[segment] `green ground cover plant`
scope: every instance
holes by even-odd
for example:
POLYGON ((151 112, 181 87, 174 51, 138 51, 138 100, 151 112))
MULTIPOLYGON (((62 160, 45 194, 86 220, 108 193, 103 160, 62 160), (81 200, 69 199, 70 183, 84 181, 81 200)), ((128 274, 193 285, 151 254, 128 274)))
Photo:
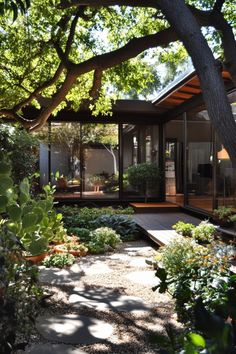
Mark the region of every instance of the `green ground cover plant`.
POLYGON ((71 266, 74 263, 76 259, 72 254, 68 253, 55 253, 48 256, 43 260, 42 264, 47 267, 53 267, 62 268, 67 266, 71 266))

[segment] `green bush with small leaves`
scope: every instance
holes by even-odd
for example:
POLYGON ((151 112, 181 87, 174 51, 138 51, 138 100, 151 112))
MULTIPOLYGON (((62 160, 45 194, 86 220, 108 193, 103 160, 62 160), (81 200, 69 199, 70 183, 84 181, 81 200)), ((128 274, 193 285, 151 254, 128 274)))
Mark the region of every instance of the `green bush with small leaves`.
POLYGON ((53 267, 62 268, 66 266, 70 266, 74 263, 76 258, 71 254, 69 253, 56 253, 48 256, 43 260, 42 264, 47 267, 53 267))
POLYGON ((193 230, 192 234, 193 238, 198 242, 211 242, 214 240, 214 236, 216 232, 217 227, 207 221, 203 221, 193 230))
POLYGON ((113 230, 107 227, 101 227, 91 232, 91 240, 88 244, 89 251, 92 253, 103 253, 105 252, 107 247, 113 248, 114 249, 120 242, 121 244, 121 239, 119 235, 113 230))
POLYGON ((129 217, 130 216, 122 215, 103 215, 99 217, 94 221, 94 224, 97 228, 106 226, 116 231, 120 236, 122 240, 123 241, 127 241, 134 240, 136 236, 137 236, 139 231, 136 222, 129 217))
POLYGON ((191 237, 192 235, 192 233, 195 228, 195 226, 191 223, 186 223, 182 221, 179 221, 171 227, 175 230, 176 230, 177 233, 183 236, 191 237))

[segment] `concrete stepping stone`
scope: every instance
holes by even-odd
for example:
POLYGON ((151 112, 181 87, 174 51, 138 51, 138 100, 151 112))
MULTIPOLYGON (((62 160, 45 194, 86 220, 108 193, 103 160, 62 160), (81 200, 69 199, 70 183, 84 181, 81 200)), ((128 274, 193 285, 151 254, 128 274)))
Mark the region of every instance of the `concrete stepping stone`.
POLYGON ((51 354, 53 353, 58 354, 86 354, 85 352, 77 348, 72 347, 64 344, 36 344, 29 349, 24 352, 24 353, 29 354, 51 354))
POLYGON ((39 332, 45 339, 62 343, 67 344, 91 344, 100 342, 102 340, 106 340, 112 335, 113 331, 113 327, 105 322, 92 317, 83 316, 75 314, 64 314, 66 315, 50 316, 41 316, 37 321, 36 326, 39 332))
POLYGON ((116 260, 124 261, 128 261, 132 258, 128 255, 124 254, 113 254, 106 257, 109 258, 107 259, 116 260))
POLYGON ((99 261, 95 261, 94 264, 87 264, 85 263, 80 265, 80 269, 82 270, 84 274, 89 276, 94 275, 105 274, 113 272, 113 271, 108 265, 103 262, 99 261))
POLYGON ((47 283, 53 285, 68 285, 77 281, 79 281, 82 274, 82 270, 78 264, 74 264, 71 268, 67 269, 51 268, 47 268, 43 266, 40 266, 39 269, 40 269, 39 280, 42 283, 47 283))
POLYGON ((121 312, 121 311, 135 313, 151 311, 152 307, 144 302, 141 298, 133 296, 129 296, 123 295, 111 289, 103 288, 95 288, 91 289, 75 288, 73 293, 69 296, 69 302, 76 308, 83 306, 96 309, 96 310, 103 311, 111 310, 121 312))
POLYGON ((130 281, 136 283, 140 285, 149 286, 151 287, 154 286, 158 285, 159 281, 157 277, 156 278, 155 273, 152 269, 152 271, 142 271, 132 272, 125 275, 124 277, 130 281))
POLYGON ((147 265, 145 260, 147 259, 143 257, 136 257, 130 261, 129 266, 133 267, 146 268, 147 268, 147 265))

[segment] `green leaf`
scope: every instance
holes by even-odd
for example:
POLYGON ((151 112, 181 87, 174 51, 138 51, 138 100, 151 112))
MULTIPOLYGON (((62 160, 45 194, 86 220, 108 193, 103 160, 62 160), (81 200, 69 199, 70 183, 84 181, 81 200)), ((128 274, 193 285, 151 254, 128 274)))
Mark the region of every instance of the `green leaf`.
POLYGON ((21 192, 20 195, 19 199, 20 201, 21 206, 22 205, 26 203, 27 203, 27 202, 29 199, 29 195, 21 192))
POLYGON ((8 204, 8 200, 7 196, 1 195, 0 198, 0 212, 5 212, 7 204, 8 204))
POLYGON ((21 182, 19 187, 21 192, 27 195, 28 195, 30 191, 30 187, 29 182, 27 178, 26 178, 21 182))
POLYGON ((20 219, 21 217, 22 211, 20 207, 16 204, 12 205, 11 205, 7 207, 7 211, 10 217, 13 221, 16 221, 20 219))
POLYGON ((204 338, 200 335, 196 333, 188 333, 187 338, 188 336, 188 338, 191 342, 194 345, 198 347, 204 348, 206 347, 206 343, 204 338))
POLYGON ((4 175, 0 175, 0 193, 5 194, 7 190, 13 186, 13 182, 11 178, 4 175))
POLYGON ((155 274, 161 281, 165 281, 167 278, 167 274, 164 268, 158 268, 155 274))
POLYGON ((11 170, 11 165, 8 163, 4 161, 0 162, 0 174, 2 174, 6 175, 10 174, 11 170))
POLYGON ((37 215, 35 213, 31 212, 30 212, 25 215, 24 216, 22 222, 22 228, 25 229, 31 228, 36 225, 37 221, 37 215))

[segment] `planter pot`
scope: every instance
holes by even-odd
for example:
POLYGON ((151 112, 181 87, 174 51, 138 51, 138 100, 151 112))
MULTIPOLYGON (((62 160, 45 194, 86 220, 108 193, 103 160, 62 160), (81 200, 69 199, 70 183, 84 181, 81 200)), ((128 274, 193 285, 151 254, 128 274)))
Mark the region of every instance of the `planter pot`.
POLYGON ((48 254, 49 253, 45 252, 43 253, 38 255, 30 256, 24 256, 24 259, 33 263, 36 264, 40 263, 48 254))
POLYGON ((63 245, 56 245, 54 248, 54 252, 57 253, 69 253, 76 257, 83 256, 87 255, 83 252, 79 250, 67 249, 65 249, 63 245))

